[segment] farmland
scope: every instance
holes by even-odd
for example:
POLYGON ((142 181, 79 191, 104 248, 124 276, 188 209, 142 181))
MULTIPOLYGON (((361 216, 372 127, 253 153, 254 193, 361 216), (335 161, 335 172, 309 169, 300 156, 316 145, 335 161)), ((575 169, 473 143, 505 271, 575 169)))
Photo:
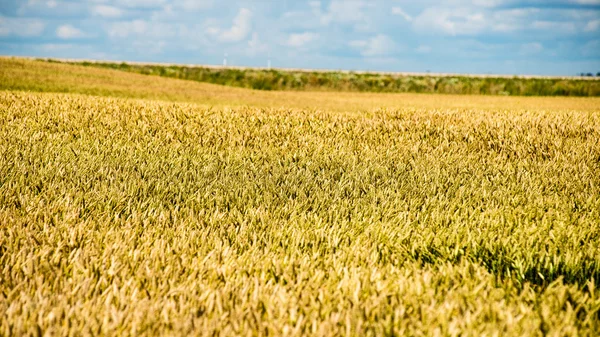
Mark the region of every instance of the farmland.
POLYGON ((456 74, 428 74, 352 72, 285 69, 261 69, 226 67, 187 66, 167 64, 144 64, 89 61, 61 61, 49 59, 48 62, 63 62, 90 67, 114 69, 135 73, 190 80, 202 82, 261 90, 324 91, 354 92, 465 94, 539 96, 600 96, 600 79, 589 77, 568 78, 564 77, 552 77, 485 75, 468 76, 456 74))
POLYGON ((316 335, 593 336, 600 328, 600 97, 522 97, 295 91, 258 91, 107 69, 15 59, 0 59, 0 335, 316 335))

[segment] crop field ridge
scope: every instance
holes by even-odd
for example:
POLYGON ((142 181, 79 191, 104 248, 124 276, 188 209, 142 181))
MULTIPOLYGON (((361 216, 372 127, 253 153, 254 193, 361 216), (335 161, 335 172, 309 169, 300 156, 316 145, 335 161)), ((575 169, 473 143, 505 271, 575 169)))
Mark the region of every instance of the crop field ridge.
POLYGON ((114 62, 66 60, 56 60, 48 59, 47 62, 59 62, 98 68, 113 69, 135 73, 203 82, 261 90, 364 92, 395 93, 422 93, 519 96, 600 96, 600 78, 591 77, 512 76, 500 75, 421 74, 373 72, 329 71, 290 69, 270 69, 235 67, 209 66, 124 62, 114 62))
POLYGON ((0 100, 0 335, 19 335, 380 336, 595 336, 600 329, 600 108, 598 98, 547 98, 429 95, 265 92, 70 65, 15 60, 2 62, 0 100))

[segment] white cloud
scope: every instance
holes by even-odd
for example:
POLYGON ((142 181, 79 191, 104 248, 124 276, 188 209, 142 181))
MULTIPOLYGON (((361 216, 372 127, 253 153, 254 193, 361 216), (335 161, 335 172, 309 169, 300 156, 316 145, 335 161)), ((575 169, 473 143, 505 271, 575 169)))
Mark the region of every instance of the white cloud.
POLYGON ((507 1, 503 0, 473 0, 472 3, 472 4, 476 6, 492 8, 501 5, 507 1))
MULTIPOLYGON (((474 36, 492 32, 505 33, 527 30, 537 30, 546 32, 550 34, 573 34, 582 26, 581 22, 590 15, 589 11, 571 11, 535 8, 501 9, 493 9, 472 6, 451 8, 445 7, 429 7, 413 20, 413 28, 418 32, 441 34, 452 36, 474 36), (552 18, 560 16, 562 21, 557 21, 552 18), (574 17, 582 17, 577 19, 574 17)), ((585 29, 594 29, 595 24, 592 19, 585 29)))
POLYGON ((268 52, 268 45, 260 40, 258 33, 254 32, 252 35, 252 37, 248 42, 247 53, 252 56, 259 54, 262 54, 268 52))
POLYGON ((563 10, 561 9, 552 11, 556 16, 560 16, 562 20, 567 20, 579 22, 584 22, 590 20, 594 20, 600 18, 599 14, 597 10, 580 8, 576 9, 563 10))
POLYGON ((505 33, 523 29, 531 19, 530 18, 540 12, 538 8, 521 8, 519 9, 511 9, 495 11, 489 15, 486 15, 486 20, 488 23, 489 27, 492 31, 505 33))
POLYGON ((111 25, 108 31, 108 35, 111 37, 123 38, 127 37, 131 35, 139 35, 143 34, 147 32, 149 26, 147 22, 143 20, 133 20, 135 21, 121 22, 117 22, 111 25))
POLYGON ((414 28, 419 31, 435 31, 454 36, 457 35, 475 35, 483 31, 487 27, 488 23, 483 12, 467 8, 444 8, 432 7, 424 10, 414 21, 414 28))
POLYGON ((388 35, 380 34, 366 40, 355 40, 350 42, 349 45, 354 48, 359 49, 361 54, 366 57, 383 56, 389 55, 397 50, 397 45, 388 35))
POLYGON ((298 33, 290 34, 287 41, 286 45, 290 46, 291 47, 299 48, 305 46, 305 45, 318 39, 319 35, 315 33, 309 32, 306 32, 302 33, 298 33))
POLYGON ((322 25, 319 20, 315 20, 315 17, 313 13, 302 11, 290 11, 282 14, 275 24, 279 29, 284 31, 293 30, 308 30, 319 29, 322 25))
POLYGON ((119 3, 119 5, 130 8, 153 8, 160 7, 163 5, 167 4, 167 0, 121 0, 117 2, 119 3))
POLYGON ((392 14, 401 16, 402 17, 407 21, 411 22, 413 20, 412 16, 411 16, 405 12, 402 8, 398 7, 393 7, 392 10, 392 14))
POLYGON ((321 7, 321 1, 315 0, 313 1, 309 1, 308 3, 310 8, 311 7, 313 10, 314 11, 320 11, 321 7))
POLYGON ((213 4, 213 0, 179 0, 174 2, 176 6, 188 11, 197 11, 203 9, 210 8, 213 4))
POLYGON ((211 8, 214 4, 214 0, 173 0, 166 3, 156 1, 156 7, 158 8, 153 11, 152 16, 153 19, 164 19, 171 20, 176 19, 176 16, 180 14, 182 10, 187 13, 192 12, 197 12, 206 9, 211 8))
POLYGON ((213 26, 207 28, 206 32, 218 41, 223 42, 230 43, 239 42, 243 40, 248 36, 252 29, 252 12, 248 9, 242 7, 235 18, 234 18, 232 27, 224 30, 213 26))
POLYGON ((353 24, 365 21, 367 17, 365 14, 368 8, 374 5, 364 0, 332 0, 326 12, 322 12, 321 9, 320 2, 312 2, 311 7, 313 8, 313 12, 320 18, 320 22, 325 25, 329 25, 330 23, 353 24))
POLYGON ((585 32, 593 32, 597 31, 600 27, 600 19, 596 19, 596 20, 589 21, 586 25, 584 29, 585 32))
MULTIPOLYGON (((81 14, 88 9, 89 5, 86 1, 54 0, 20 0, 18 1, 11 1, 17 5, 15 14, 19 17, 37 18, 44 19, 49 16, 56 17, 73 17, 81 14)), ((0 0, 0 3, 6 2, 11 0, 0 0)))
POLYGON ((62 39, 72 39, 84 37, 85 35, 81 30, 71 25, 67 24, 66 25, 62 25, 57 28, 56 33, 57 36, 62 39))
POLYGON ((583 5, 600 5, 600 0, 572 0, 569 2, 583 5))
POLYGON ((92 12, 94 15, 103 17, 108 18, 117 18, 121 16, 123 11, 119 8, 113 6, 103 5, 98 5, 94 7, 93 6, 92 12))
POLYGON ((0 36, 8 36, 29 37, 40 36, 43 32, 46 24, 42 21, 37 19, 21 18, 9 18, 0 16, 0 36))
POLYGON ((37 7, 41 7, 54 8, 58 6, 58 4, 56 0, 27 0, 29 1, 23 3, 21 8, 26 7, 34 8, 37 7))
POLYGON ((160 22, 153 22, 142 20, 134 20, 132 21, 124 21, 112 23, 108 29, 108 35, 113 38, 126 38, 132 36, 134 36, 139 39, 170 39, 182 35, 187 32, 185 25, 177 24, 172 24, 160 22))
POLYGON ((531 25, 532 28, 542 30, 555 32, 568 33, 573 33, 576 31, 576 27, 575 23, 571 22, 546 21, 543 20, 535 20, 531 25))

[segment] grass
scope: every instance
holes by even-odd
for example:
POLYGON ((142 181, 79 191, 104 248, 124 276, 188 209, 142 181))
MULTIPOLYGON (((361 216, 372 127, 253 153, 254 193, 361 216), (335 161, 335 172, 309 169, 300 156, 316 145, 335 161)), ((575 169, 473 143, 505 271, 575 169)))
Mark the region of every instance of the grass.
POLYGON ((149 76, 115 70, 10 58, 0 58, 0 90, 12 90, 44 92, 74 93, 99 96, 159 100, 173 102, 183 102, 199 104, 205 107, 249 107, 288 109, 319 110, 346 113, 367 113, 379 109, 396 109, 400 108, 423 109, 455 108, 460 109, 497 109, 501 110, 514 109, 557 110, 566 111, 576 109, 595 110, 600 104, 600 97, 587 98, 537 97, 514 97, 473 95, 469 96, 440 94, 436 95, 407 93, 400 94, 382 93, 375 93, 291 91, 266 91, 250 90, 185 80, 149 76))
POLYGON ((473 96, 258 92, 107 70, 20 60, 2 60, 0 102, 0 335, 352 335, 593 336, 600 328, 600 112, 597 98, 524 98, 473 96))
POLYGON ((229 68, 225 69, 166 65, 139 65, 126 63, 72 62, 72 64, 94 67, 113 69, 136 73, 197 81, 259 90, 328 91, 360 92, 465 94, 527 96, 600 96, 600 81, 593 79, 574 79, 481 77, 457 76, 422 76, 390 75, 370 73, 314 72, 299 71, 237 69, 229 68))

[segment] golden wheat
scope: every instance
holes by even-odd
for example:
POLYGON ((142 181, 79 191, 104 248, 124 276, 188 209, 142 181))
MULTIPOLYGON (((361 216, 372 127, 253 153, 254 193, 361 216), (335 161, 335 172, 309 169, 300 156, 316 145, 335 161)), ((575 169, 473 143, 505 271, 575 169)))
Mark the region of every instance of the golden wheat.
MULTIPOLYGON (((0 92, 0 335, 323 335, 484 335, 563 336, 594 335, 600 328, 600 114, 596 99, 542 99, 406 95, 361 95, 364 111, 332 94, 289 102, 283 93, 239 92, 257 105, 228 105, 225 98, 211 108, 200 97, 181 103, 57 93, 21 92, 27 79, 12 78, 14 89, 0 92), (330 97, 322 110, 313 105, 330 97), (382 109, 366 109, 381 102, 382 109)), ((45 86, 76 87, 48 77, 45 86)), ((4 78, 22 70, 4 69, 4 78)), ((174 80, 161 79, 166 84, 185 85, 174 80)), ((139 82, 129 90, 147 90, 139 82)))

